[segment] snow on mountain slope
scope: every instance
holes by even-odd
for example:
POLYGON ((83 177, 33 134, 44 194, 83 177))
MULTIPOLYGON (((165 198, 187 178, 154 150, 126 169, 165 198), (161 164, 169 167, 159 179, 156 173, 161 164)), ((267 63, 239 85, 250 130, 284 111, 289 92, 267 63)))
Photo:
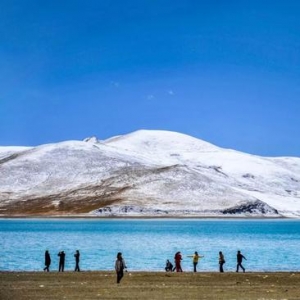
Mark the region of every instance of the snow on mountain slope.
POLYGON ((0 159, 2 159, 11 155, 16 154, 20 152, 24 152, 23 151, 31 149, 31 147, 16 147, 18 146, 14 147, 9 146, 5 147, 0 147, 0 159))
POLYGON ((228 185, 238 191, 247 190, 245 194, 260 199, 278 210, 284 210, 285 206, 292 207, 297 211, 300 211, 300 195, 299 184, 300 158, 291 158, 287 157, 277 158, 266 158, 248 154, 228 149, 223 149, 208 143, 185 135, 172 132, 156 131, 144 131, 142 130, 125 136, 118 137, 115 139, 109 139, 106 143, 129 152, 130 153, 137 153, 141 151, 146 155, 152 156, 156 163, 169 164, 182 164, 187 166, 194 171, 199 172, 213 178, 220 184, 228 185), (281 201, 274 201, 278 197, 282 197, 281 201), (257 194, 257 190, 261 192, 261 195, 257 194), (295 202, 293 197, 297 197, 295 202), (291 200, 289 196, 293 196, 291 200))
POLYGON ((86 139, 84 142, 74 141, 45 145, 33 148, 16 148, 0 147, 0 212, 5 215, 27 214, 36 215, 70 214, 89 213, 94 215, 149 216, 157 215, 172 216, 287 216, 300 217, 300 158, 283 157, 279 158, 261 157, 221 148, 203 141, 180 133, 161 131, 140 130, 127 135, 115 137, 101 142, 95 137, 86 139))
POLYGON ((182 162, 180 161, 193 160, 201 153, 213 153, 221 150, 218 147, 206 142, 181 133, 166 131, 160 131, 140 130, 124 136, 119 136, 102 142, 106 144, 126 151, 132 155, 141 154, 146 155, 152 159, 155 163, 166 164, 174 164, 182 162))

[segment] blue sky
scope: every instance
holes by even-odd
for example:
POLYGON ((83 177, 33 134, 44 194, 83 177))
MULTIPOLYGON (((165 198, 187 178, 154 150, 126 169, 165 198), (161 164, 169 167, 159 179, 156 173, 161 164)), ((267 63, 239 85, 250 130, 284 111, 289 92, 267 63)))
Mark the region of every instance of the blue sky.
POLYGON ((35 145, 74 139, 78 140, 94 135, 101 139, 142 129, 154 129, 169 130, 185 133, 221 146, 259 155, 274 156, 300 156, 300 21, 300 0, 271 1, 163 0, 66 0, 62 1, 14 0, 0 0, 0 145, 35 145))

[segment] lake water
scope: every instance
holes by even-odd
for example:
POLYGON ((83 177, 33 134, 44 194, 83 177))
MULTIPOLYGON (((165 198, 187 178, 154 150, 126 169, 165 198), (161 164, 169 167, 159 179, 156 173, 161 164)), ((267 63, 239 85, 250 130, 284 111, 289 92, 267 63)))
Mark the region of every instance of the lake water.
POLYGON ((300 271, 300 220, 223 220, 149 219, 145 220, 119 219, 46 219, 0 219, 0 244, 1 248, 0 270, 19 271, 41 271, 44 266, 44 251, 48 248, 52 259, 50 270, 58 270, 58 258, 57 253, 61 250, 66 251, 66 265, 65 270, 74 270, 74 250, 79 249, 81 253, 81 260, 80 265, 82 270, 113 270, 116 252, 122 251, 129 270, 163 271, 166 259, 173 261, 174 253, 180 250, 183 255, 182 267, 184 271, 192 271, 192 259, 186 256, 193 254, 195 250, 200 254, 205 256, 198 265, 198 271, 218 271, 218 252, 223 251, 226 261, 224 267, 225 271, 235 271, 237 249, 241 251, 247 259, 243 264, 247 271, 300 271))

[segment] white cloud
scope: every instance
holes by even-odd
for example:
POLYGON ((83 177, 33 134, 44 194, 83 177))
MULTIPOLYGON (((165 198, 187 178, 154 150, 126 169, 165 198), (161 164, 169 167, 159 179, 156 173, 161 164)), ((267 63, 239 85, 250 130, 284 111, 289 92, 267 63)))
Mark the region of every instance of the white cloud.
POLYGON ((147 94, 147 99, 150 100, 154 99, 156 97, 154 95, 150 94, 148 96, 147 94))
POLYGON ((115 81, 111 81, 110 84, 112 86, 116 88, 119 88, 120 84, 120 83, 115 81))

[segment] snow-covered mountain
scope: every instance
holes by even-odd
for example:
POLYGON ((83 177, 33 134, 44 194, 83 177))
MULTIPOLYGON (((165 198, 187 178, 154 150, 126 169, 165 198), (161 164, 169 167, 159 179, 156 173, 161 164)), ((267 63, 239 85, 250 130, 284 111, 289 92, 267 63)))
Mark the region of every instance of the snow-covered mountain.
POLYGON ((70 141, 33 147, 0 147, 0 215, 76 215, 117 216, 239 216, 300 217, 300 157, 261 157, 227 149, 223 149, 206 142, 180 133, 161 131, 140 130, 127 135, 114 137, 107 140, 101 141, 94 137, 79 141, 70 141))

